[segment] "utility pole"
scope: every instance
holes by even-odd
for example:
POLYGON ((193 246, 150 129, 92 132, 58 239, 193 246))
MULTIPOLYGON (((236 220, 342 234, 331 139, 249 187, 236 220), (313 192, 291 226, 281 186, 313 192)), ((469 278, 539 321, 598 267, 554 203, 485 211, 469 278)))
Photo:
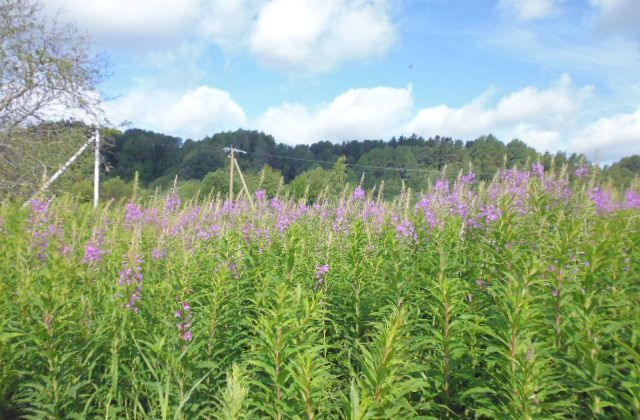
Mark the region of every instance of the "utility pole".
POLYGON ((244 178, 235 158, 235 153, 239 153, 246 154, 246 151, 234 148, 233 145, 231 147, 227 147, 223 148, 224 151, 229 152, 230 164, 230 168, 229 177, 230 181, 229 188, 229 201, 232 202, 234 198, 234 168, 238 170, 241 180, 243 184, 243 188, 246 192, 251 202, 251 198, 245 182, 244 178))
POLYGON ((230 181, 229 186, 229 201, 233 203, 234 195, 234 177, 235 155, 235 148, 232 146, 230 149, 230 172, 229 177, 230 181))
POLYGON ((238 160, 234 160, 236 168, 240 177, 241 181, 243 185, 243 189, 245 192, 249 202, 253 208, 253 201, 247 185, 246 183, 242 172, 237 161, 238 160))
POLYGON ((99 203, 99 184, 100 176, 99 172, 100 162, 100 138, 99 127, 96 127, 95 136, 95 151, 94 174, 94 198, 93 202, 94 208, 97 208, 99 203))

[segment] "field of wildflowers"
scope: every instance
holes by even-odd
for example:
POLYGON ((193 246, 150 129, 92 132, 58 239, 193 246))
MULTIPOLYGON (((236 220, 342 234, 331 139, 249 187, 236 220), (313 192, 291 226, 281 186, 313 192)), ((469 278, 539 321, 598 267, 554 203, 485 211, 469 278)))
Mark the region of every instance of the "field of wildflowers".
POLYGON ((473 173, 461 174, 453 184, 442 179, 422 194, 406 191, 394 202, 385 202, 378 191, 346 190, 340 199, 305 203, 256 191, 252 200, 181 202, 177 195, 108 205, 97 211, 68 199, 34 200, 27 210, 6 203, 0 207, 0 412, 4 417, 51 418, 280 418, 553 418, 639 418, 640 405, 640 185, 623 192, 598 184, 585 167, 573 175, 535 165, 527 170, 501 170, 490 184, 477 182, 473 173))

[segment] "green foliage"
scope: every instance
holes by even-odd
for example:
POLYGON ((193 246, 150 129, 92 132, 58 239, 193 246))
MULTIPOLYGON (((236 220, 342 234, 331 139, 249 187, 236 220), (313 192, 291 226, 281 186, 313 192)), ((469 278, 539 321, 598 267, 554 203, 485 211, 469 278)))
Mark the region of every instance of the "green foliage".
POLYGON ((245 175, 252 193, 256 190, 264 190, 268 196, 276 196, 281 189, 283 184, 283 175, 277 170, 266 164, 260 172, 248 177, 245 175))
POLYGON ((417 415, 416 411, 411 406, 408 397, 411 392, 419 389, 421 381, 411 377, 416 371, 405 353, 404 332, 406 320, 404 310, 400 309, 391 315, 384 324, 380 325, 371 343, 367 346, 361 345, 361 376, 357 380, 360 390, 358 398, 351 401, 351 412, 358 412, 357 417, 364 418, 396 418, 408 415, 417 415))
MULTIPOLYGON (((521 167, 540 161, 548 168, 569 164, 568 173, 573 173, 576 167, 586 161, 583 155, 541 154, 516 138, 506 145, 491 135, 465 142, 444 137, 426 139, 417 136, 394 138, 387 142, 378 140, 351 141, 338 144, 323 141, 310 145, 290 146, 276 143, 273 137, 260 132, 241 130, 216 134, 196 142, 191 140, 181 143, 179 139, 152 132, 135 129, 114 136, 114 146, 107 155, 107 164, 115 168, 111 176, 119 176, 129 181, 136 170, 140 171, 142 184, 170 188, 176 174, 182 180, 196 179, 204 180, 203 191, 215 190, 224 193, 229 189, 224 180, 228 160, 224 148, 233 145, 249 153, 236 156, 249 184, 260 184, 249 180, 267 167, 265 180, 270 180, 271 170, 275 171, 267 189, 268 195, 273 196, 278 190, 281 175, 295 197, 303 197, 309 185, 309 199, 317 198, 327 185, 343 185, 346 180, 353 185, 359 183, 364 173, 364 186, 367 190, 385 183, 387 198, 395 197, 401 193, 403 184, 417 191, 424 190, 443 173, 449 179, 455 179, 460 171, 472 166, 481 180, 489 181, 498 169, 504 167, 521 167)), ((605 172, 605 176, 611 176, 616 185, 627 185, 639 172, 632 157, 613 165, 605 172)), ((329 195, 335 192, 333 188, 328 191, 329 195)))
POLYGON ((246 416, 248 391, 247 380, 242 370, 239 366, 234 364, 232 369, 227 376, 227 384, 222 396, 221 407, 218 417, 225 420, 235 420, 243 418, 246 416))
POLYGON ((626 157, 604 169, 604 175, 612 178, 612 179, 616 185, 628 186, 634 179, 638 179, 640 176, 640 155, 635 155, 626 157))
POLYGON ((344 156, 340 156, 334 164, 333 168, 332 168, 330 177, 329 181, 331 185, 342 185, 346 182, 348 168, 347 167, 347 158, 344 156))
MULTIPOLYGON (((126 180, 132 180, 135 172, 141 173, 140 181, 145 185, 165 174, 169 170, 177 165, 180 161, 180 139, 139 129, 131 129, 121 133, 115 133, 105 138, 106 142, 111 145, 106 154, 107 163, 111 168, 110 176, 120 177, 126 180)), ((200 170, 194 167, 194 171, 200 170)))
POLYGON ((132 195, 133 191, 133 186, 129 183, 126 182, 118 177, 110 178, 105 181, 101 183, 101 189, 100 193, 103 200, 111 200, 120 201, 129 199, 132 195))
MULTIPOLYGON (((207 174, 200 183, 202 193, 206 196, 210 194, 218 194, 227 195, 229 192, 229 168, 226 167, 207 174)), ((241 181, 236 173, 234 180, 234 191, 236 194, 241 190, 242 186, 241 181)))
MULTIPOLYGON (((181 199, 187 201, 192 200, 199 196, 206 196, 207 192, 206 190, 203 190, 201 183, 196 180, 190 180, 181 183, 178 190, 179 195, 181 199)), ((211 192, 211 190, 208 191, 211 192)))
POLYGON ((311 201, 316 201, 329 186, 331 180, 332 172, 319 167, 316 168, 303 173, 294 179, 289 188, 294 197, 299 198, 305 198, 311 201))
MULTIPOLYGON (((81 124, 65 122, 43 124, 25 129, 17 129, 5 140, 0 140, 0 147, 2 151, 0 155, 0 197, 19 198, 25 200, 39 189, 88 139, 91 134, 91 130, 81 124), (7 142, 3 147, 2 141, 7 142)), ((86 200, 87 182, 92 182, 93 166, 93 155, 87 150, 64 174, 50 189, 53 193, 71 192, 80 194, 82 198, 86 200)))
MULTIPOLYGON (((560 199, 546 188, 564 180, 551 173, 531 178, 520 207, 513 192, 491 199, 499 183, 474 185, 473 194, 501 210, 499 219, 474 226, 449 208, 433 226, 410 192, 397 201, 379 202, 342 196, 346 187, 326 183, 346 175, 342 158, 331 171, 320 169, 307 171, 308 183, 291 193, 327 198, 316 207, 280 196, 274 203, 238 202, 233 208, 220 199, 189 203, 206 183, 188 179, 177 186, 183 202, 174 207, 161 196, 148 197, 118 177, 105 181, 103 188, 116 202, 99 209, 68 196, 56 200, 44 216, 8 203, 0 204, 0 372, 0 416, 8 418, 163 418, 277 419, 498 418, 637 418, 640 414, 640 283, 640 213, 632 208, 598 214, 589 195, 594 179, 576 180, 570 198, 560 199), (144 283, 133 311, 130 305, 137 283, 127 283, 127 268, 138 265, 144 283), (105 251, 95 262, 90 259, 90 245, 105 251), (400 221, 409 221, 416 230, 403 235, 400 221), (48 232, 45 254, 41 250, 42 227, 48 232)), ((280 173, 265 166, 264 173, 246 171, 251 190, 262 188, 275 195, 280 173)))
MULTIPOLYGON (((580 165, 592 166, 583 155, 567 155, 563 152, 541 154, 516 138, 506 145, 491 135, 465 142, 444 137, 425 139, 417 136, 394 138, 387 142, 380 140, 351 141, 337 144, 324 141, 309 145, 290 146, 276 143, 273 137, 260 132, 241 130, 217 134, 199 141, 187 140, 139 129, 131 129, 123 132, 113 129, 103 129, 103 178, 120 178, 126 182, 132 181, 137 171, 141 186, 150 190, 157 188, 165 192, 172 188, 176 175, 180 181, 198 180, 202 182, 200 198, 207 197, 210 193, 228 195, 228 158, 224 148, 233 145, 249 152, 236 156, 250 190, 265 189, 269 197, 285 191, 284 184, 288 184, 292 195, 301 198, 307 191, 309 200, 322 196, 337 198, 343 191, 326 186, 362 184, 367 189, 379 188, 384 183, 384 196, 390 199, 401 194, 404 187, 423 192, 441 175, 453 181, 461 171, 472 167, 481 180, 489 181, 497 170, 504 167, 524 167, 540 161, 547 170, 565 165, 571 178, 580 165)), ((15 134, 13 141, 21 145, 20 153, 0 161, 0 194, 10 197, 24 197, 35 189, 62 164, 86 141, 92 129, 81 123, 62 122, 42 124, 15 134)), ((91 153, 86 153, 52 188, 57 193, 72 192, 89 201, 88 185, 93 169, 91 153)), ((610 179, 616 186, 629 186, 640 173, 638 156, 629 156, 596 172, 599 180, 610 179)), ((239 192, 242 187, 239 178, 234 181, 234 190, 239 192)), ((191 183, 188 196, 193 197, 195 184, 191 183)))

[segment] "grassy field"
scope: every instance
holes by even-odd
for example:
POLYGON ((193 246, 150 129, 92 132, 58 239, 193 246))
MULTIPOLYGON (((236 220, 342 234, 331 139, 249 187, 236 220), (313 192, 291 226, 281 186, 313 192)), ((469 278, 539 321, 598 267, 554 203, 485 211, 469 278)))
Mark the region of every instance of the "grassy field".
POLYGON ((461 175, 453 185, 441 180, 423 194, 407 192, 394 202, 383 202, 376 191, 349 190, 338 200, 307 204, 256 192, 252 201, 181 203, 176 195, 94 209, 67 199, 33 201, 29 210, 5 203, 0 209, 0 412, 6 417, 69 418, 310 418, 638 418, 640 413, 640 188, 621 191, 593 184, 592 175, 580 170, 572 184, 561 170, 546 172, 536 164, 528 171, 504 170, 490 183, 476 183, 473 174, 461 175))

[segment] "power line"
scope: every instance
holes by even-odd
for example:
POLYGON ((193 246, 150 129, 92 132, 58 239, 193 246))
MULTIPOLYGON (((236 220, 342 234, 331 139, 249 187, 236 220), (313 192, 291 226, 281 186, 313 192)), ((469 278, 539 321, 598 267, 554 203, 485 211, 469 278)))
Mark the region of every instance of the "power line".
MULTIPOLYGON (((345 163, 345 165, 351 167, 358 168, 395 171, 404 171, 421 172, 425 173, 428 172, 432 172, 432 170, 419 168, 385 167, 383 166, 365 165, 359 164, 345 163)), ((333 165, 336 162, 330 161, 292 157, 281 155, 276 155, 267 153, 255 152, 250 151, 247 153, 255 155, 264 156, 282 159, 318 163, 329 164, 333 165)))
MULTIPOLYGON (((381 166, 346 163, 344 164, 349 167, 374 170, 395 171, 402 172, 406 171, 409 172, 428 173, 433 170, 418 168, 388 167, 381 166)), ((299 161, 314 163, 333 165, 336 162, 322 160, 301 158, 251 151, 246 152, 252 155, 269 157, 288 160, 299 161)), ((164 130, 140 120, 132 117, 108 105, 106 106, 119 115, 134 123, 139 123, 159 132, 163 132, 164 130)), ((224 151, 225 147, 214 147, 217 149, 224 151)))
MULTIPOLYGON (((419 168, 388 167, 380 166, 345 163, 345 166, 371 170, 395 171, 402 172, 412 172, 425 173, 432 172, 432 170, 419 168)), ((315 159, 299 158, 289 156, 251 151, 246 152, 247 153, 252 155, 270 157, 280 159, 306 162, 331 165, 335 165, 335 162, 315 159)), ((165 131, 155 126, 147 123, 139 119, 134 118, 111 106, 106 103, 101 104, 109 109, 114 113, 118 114, 131 122, 146 126, 160 133, 165 131)), ((225 147, 213 147, 220 150, 227 151, 225 147)))

